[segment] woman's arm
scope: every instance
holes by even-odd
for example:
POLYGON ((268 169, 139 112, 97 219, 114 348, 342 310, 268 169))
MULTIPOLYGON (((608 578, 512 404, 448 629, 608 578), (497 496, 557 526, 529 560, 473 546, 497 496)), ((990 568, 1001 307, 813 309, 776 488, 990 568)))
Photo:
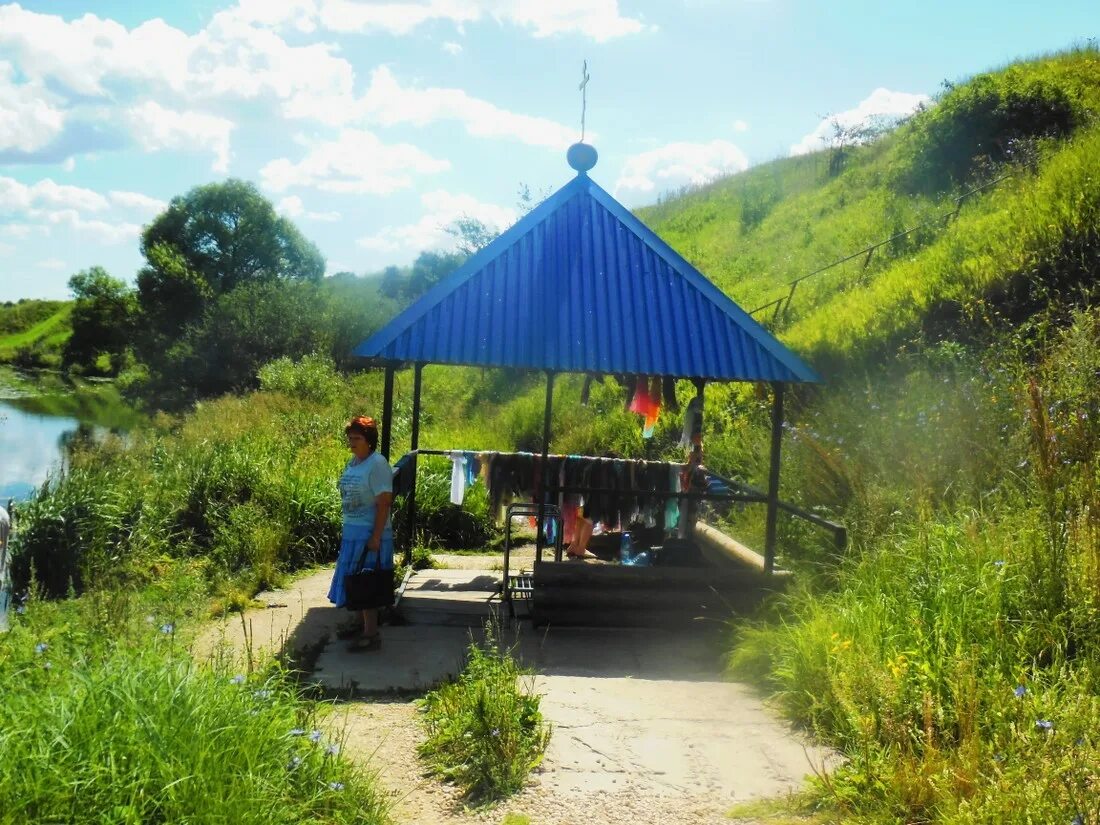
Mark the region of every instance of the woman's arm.
POLYGON ((368 543, 368 547, 372 550, 377 551, 380 547, 381 538, 389 515, 393 497, 392 492, 387 491, 379 494, 375 499, 375 515, 373 531, 368 543))

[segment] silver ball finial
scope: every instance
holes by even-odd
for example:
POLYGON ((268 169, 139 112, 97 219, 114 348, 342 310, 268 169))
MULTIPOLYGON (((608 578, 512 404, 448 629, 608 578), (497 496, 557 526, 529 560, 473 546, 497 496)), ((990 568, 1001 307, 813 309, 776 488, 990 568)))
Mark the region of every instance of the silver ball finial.
POLYGON ((585 174, 596 165, 598 158, 598 154, 595 148, 587 143, 579 142, 570 146, 567 151, 567 161, 570 167, 577 171, 580 174, 585 174))

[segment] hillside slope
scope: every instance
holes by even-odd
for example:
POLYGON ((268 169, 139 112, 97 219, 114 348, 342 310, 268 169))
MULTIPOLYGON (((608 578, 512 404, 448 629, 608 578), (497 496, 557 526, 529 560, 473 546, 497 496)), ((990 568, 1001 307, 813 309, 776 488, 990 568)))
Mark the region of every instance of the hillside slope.
POLYGON ((30 358, 43 362, 59 362, 62 349, 71 332, 70 318, 73 306, 71 301, 25 300, 15 304, 0 305, 0 362, 16 362, 30 358))
POLYGON ((1100 52, 1090 46, 1015 64, 947 88, 935 104, 869 145, 836 147, 812 155, 774 161, 639 211, 639 216, 749 311, 790 295, 785 313, 758 313, 789 344, 824 368, 852 356, 872 356, 915 336, 965 319, 985 301, 1017 318, 1032 306, 1037 294, 1091 282, 1098 258, 1097 228, 1100 211, 1100 52), (788 283, 853 254, 854 259, 803 280, 792 293, 788 283), (871 254, 855 254, 886 241, 871 254))

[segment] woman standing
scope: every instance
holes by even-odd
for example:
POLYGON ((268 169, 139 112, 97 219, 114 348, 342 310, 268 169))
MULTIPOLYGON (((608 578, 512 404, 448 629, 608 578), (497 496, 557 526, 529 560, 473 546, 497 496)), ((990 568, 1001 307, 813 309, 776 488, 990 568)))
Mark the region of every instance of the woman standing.
MULTIPOLYGON (((374 419, 357 415, 345 428, 348 446, 352 454, 338 482, 342 502, 343 524, 340 551, 328 597, 338 608, 345 605, 344 575, 374 568, 379 564, 384 569, 393 570, 394 550, 390 512, 392 501, 392 470, 384 457, 377 452, 378 429, 374 419)), ((362 632, 349 646, 349 650, 379 650, 381 645, 378 627, 378 608, 361 610, 362 632)))

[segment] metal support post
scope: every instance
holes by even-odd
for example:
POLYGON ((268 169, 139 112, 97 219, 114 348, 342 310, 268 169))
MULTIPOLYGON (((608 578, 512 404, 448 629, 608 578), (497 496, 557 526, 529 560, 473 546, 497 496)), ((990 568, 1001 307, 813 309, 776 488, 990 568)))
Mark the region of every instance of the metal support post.
POLYGON ((783 385, 777 382, 772 384, 774 396, 772 419, 772 434, 766 520, 764 572, 770 575, 774 568, 776 544, 776 531, 779 496, 780 463, 783 420, 783 385))

